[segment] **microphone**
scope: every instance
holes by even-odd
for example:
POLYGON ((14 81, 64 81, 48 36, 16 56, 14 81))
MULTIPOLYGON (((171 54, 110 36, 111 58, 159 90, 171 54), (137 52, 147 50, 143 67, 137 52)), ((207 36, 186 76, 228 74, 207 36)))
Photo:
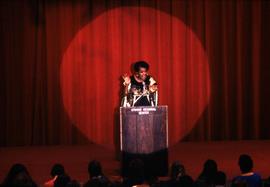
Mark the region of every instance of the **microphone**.
POLYGON ((143 93, 146 89, 146 85, 144 81, 142 82, 143 86, 143 93))

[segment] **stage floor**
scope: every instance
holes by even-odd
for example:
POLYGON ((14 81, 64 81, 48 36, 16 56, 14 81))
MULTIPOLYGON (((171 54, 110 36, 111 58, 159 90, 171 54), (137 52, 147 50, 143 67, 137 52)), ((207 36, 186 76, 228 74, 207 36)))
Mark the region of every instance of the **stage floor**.
MULTIPOLYGON (((99 160, 102 164, 104 172, 107 175, 113 180, 119 179, 120 171, 120 163, 114 151, 106 149, 101 146, 95 145, 82 145, 77 146, 39 146, 17 147, 0 148, 0 181, 1 183, 12 164, 17 163, 22 163, 26 165, 34 180, 39 184, 41 184, 48 179, 51 167, 55 163, 62 163, 65 167, 68 174, 73 178, 81 182, 85 182, 88 178, 87 167, 89 161, 93 159, 99 160)), ((189 142, 179 143, 176 145, 169 148, 169 163, 171 164, 174 160, 178 160, 185 165, 187 173, 196 179, 202 169, 203 164, 206 159, 212 159, 216 160, 218 164, 218 168, 226 173, 229 180, 240 172, 237 163, 239 155, 243 153, 250 154, 254 161, 254 170, 259 172, 264 179, 270 176, 270 140, 264 140, 262 141, 229 141, 207 142, 189 142)))

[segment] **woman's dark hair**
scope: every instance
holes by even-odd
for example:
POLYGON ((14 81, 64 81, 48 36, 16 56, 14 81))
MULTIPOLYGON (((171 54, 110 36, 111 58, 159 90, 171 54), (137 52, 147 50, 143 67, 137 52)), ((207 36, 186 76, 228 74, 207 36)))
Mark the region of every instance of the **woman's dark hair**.
POLYGON ((33 187, 37 186, 33 180, 32 179, 27 169, 23 164, 17 163, 18 164, 14 164, 10 169, 7 175, 2 184, 2 186, 29 186, 33 187))
POLYGON ((149 69, 149 64, 147 62, 143 61, 138 61, 134 63, 133 68, 135 72, 139 72, 140 68, 145 68, 147 72, 149 69))
POLYGON ((251 171, 253 167, 253 162, 250 156, 245 154, 241 154, 243 155, 240 155, 238 163, 241 171, 242 173, 246 173, 251 171))
POLYGON ((208 160, 204 163, 203 173, 207 174, 208 175, 216 174, 218 170, 217 167, 217 163, 213 160, 210 159, 208 160))
POLYGON ((208 159, 210 160, 205 161, 202 173, 200 175, 197 181, 198 182, 205 184, 214 184, 216 176, 218 171, 217 164, 214 160, 208 159))
POLYGON ((18 174, 23 173, 29 174, 26 168, 23 164, 18 163, 13 165, 12 166, 9 171, 5 179, 5 181, 9 181, 14 180, 17 176, 18 174))

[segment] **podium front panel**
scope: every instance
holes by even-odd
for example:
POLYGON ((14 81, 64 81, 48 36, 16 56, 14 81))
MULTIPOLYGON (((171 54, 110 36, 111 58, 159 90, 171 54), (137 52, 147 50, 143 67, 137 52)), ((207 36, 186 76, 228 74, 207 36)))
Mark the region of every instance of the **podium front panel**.
POLYGON ((167 137, 168 131, 167 106, 160 106, 156 107, 120 107, 120 135, 121 151, 138 154, 147 154, 157 152, 162 150, 167 149, 168 145, 168 135, 167 137))
POLYGON ((127 176, 129 172, 129 166, 132 160, 136 159, 140 159, 144 164, 144 171, 146 177, 157 176, 166 176, 168 172, 168 123, 167 106, 160 106, 156 107, 124 107, 120 108, 120 138, 122 157, 122 175, 127 176))

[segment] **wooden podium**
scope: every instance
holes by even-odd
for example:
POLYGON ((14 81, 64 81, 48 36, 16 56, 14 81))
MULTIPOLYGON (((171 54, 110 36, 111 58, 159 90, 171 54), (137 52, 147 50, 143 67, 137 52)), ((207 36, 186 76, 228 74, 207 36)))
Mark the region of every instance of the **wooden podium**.
POLYGON ((128 172, 128 166, 131 160, 138 158, 144 162, 145 172, 145 176, 162 176, 167 175, 168 171, 168 121, 167 106, 160 106, 156 107, 146 106, 142 106, 138 107, 120 107, 120 146, 122 154, 122 174, 125 176, 128 172))

